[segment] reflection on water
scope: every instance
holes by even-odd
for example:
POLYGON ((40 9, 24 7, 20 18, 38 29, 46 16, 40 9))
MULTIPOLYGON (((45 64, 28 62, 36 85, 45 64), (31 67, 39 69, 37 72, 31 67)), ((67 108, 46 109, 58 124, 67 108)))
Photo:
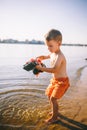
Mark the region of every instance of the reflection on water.
POLYGON ((39 96, 35 96, 31 94, 29 96, 28 92, 27 94, 18 93, 14 93, 14 94, 5 98, 0 101, 0 105, 1 113, 0 118, 1 116, 0 122, 8 124, 10 123, 13 124, 18 124, 28 122, 30 125, 30 121, 32 121, 33 119, 34 123, 39 119, 37 118, 38 116, 42 116, 42 115, 44 111, 41 110, 42 106, 44 105, 45 108, 46 102, 44 98, 41 99, 39 96), (36 117, 36 120, 35 118, 36 117))
MULTIPOLYGON (((26 125, 28 129, 32 130, 36 128, 35 126, 39 123, 37 122, 42 122, 42 119, 45 119, 49 110, 49 103, 44 93, 47 86, 48 86, 50 78, 51 78, 50 74, 45 73, 41 73, 37 78, 34 74, 33 76, 32 70, 31 72, 24 71, 22 67, 26 60, 33 56, 36 57, 36 55, 40 55, 41 53, 45 54, 47 53, 46 48, 42 45, 38 46, 38 50, 33 44, 33 52, 32 51, 31 46, 17 45, 14 48, 14 45, 6 45, 2 47, 2 50, 6 50, 5 54, 4 52, 0 50, 1 55, 0 56, 0 104, 0 125, 5 125, 9 128, 8 126, 12 126, 16 128, 20 128, 21 126, 26 125), (11 56, 11 52, 13 52, 12 54, 11 56), (11 49, 11 51, 8 50, 11 49)), ((76 84, 78 80, 80 80, 81 75, 83 71, 87 66, 87 62, 84 60, 87 52, 87 47, 85 50, 77 55, 72 53, 72 55, 68 55, 68 51, 66 51, 66 47, 62 48, 67 58, 68 66, 68 73, 70 78, 71 86, 70 90, 65 94, 64 99, 68 99, 72 98, 73 93, 77 93, 78 90, 75 89, 76 84), (80 55, 83 54, 82 56, 80 55)), ((47 61, 45 62, 48 67, 49 63, 47 61)), ((75 48, 70 48, 72 52, 75 48)), ((81 50, 82 51, 82 48, 78 49, 77 47, 77 50, 81 50)), ((69 49, 68 46, 67 49, 69 49)))
POLYGON ((2 124, 11 124, 19 127, 20 125, 27 124, 30 126, 31 126, 35 125, 38 121, 46 115, 45 113, 46 113, 45 109, 47 109, 49 104, 48 103, 45 94, 44 96, 44 92, 48 82, 48 80, 44 79, 40 79, 40 80, 36 78, 26 79, 28 78, 19 78, 19 80, 14 78, 14 81, 13 79, 2 79, 1 82, 0 86, 3 86, 1 87, 0 88, 0 122, 2 124), (14 83, 11 82, 13 81, 14 83), (10 82, 8 81, 10 80, 10 82))

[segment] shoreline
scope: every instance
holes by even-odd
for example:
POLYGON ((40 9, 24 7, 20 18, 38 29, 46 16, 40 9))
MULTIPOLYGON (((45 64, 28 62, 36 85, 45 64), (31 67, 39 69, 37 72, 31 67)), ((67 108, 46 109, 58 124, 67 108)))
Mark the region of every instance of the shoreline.
MULTIPOLYGON (((42 43, 41 44, 39 43, 29 43, 23 42, 19 42, 15 43, 17 42, 13 43, 7 43, 1 42, 0 44, 11 44, 14 45, 14 44, 18 45, 16 44, 25 45, 23 44, 28 45, 46 45, 42 43)), ((87 44, 74 44, 70 43, 72 44, 68 43, 62 43, 62 46, 69 46, 82 47, 87 47, 87 44)))
MULTIPOLYGON (((44 122, 44 120, 50 117, 48 114, 51 109, 50 110, 50 105, 48 99, 44 98, 44 97, 40 99, 38 96, 34 96, 27 94, 26 95, 17 93, 11 97, 8 97, 3 100, 3 101, 1 99, 0 102, 0 120, 1 124, 0 125, 0 129, 8 130, 12 129, 13 130, 17 130, 21 129, 26 130, 65 130, 78 130, 82 129, 83 130, 87 130, 87 79, 86 81, 87 73, 87 66, 83 66, 76 71, 79 73, 76 73, 78 78, 75 79, 77 79, 73 85, 72 83, 72 85, 66 93, 64 97, 59 101, 59 112, 61 113, 60 120, 54 124, 48 125, 47 126, 44 122), (3 106, 4 106, 4 109, 2 109, 3 106), (4 105, 3 103, 3 102, 4 101, 4 105), (1 112, 1 108, 2 110, 1 112)), ((45 92, 41 93, 44 94, 44 93, 45 92)))
MULTIPOLYGON (((55 123, 50 125, 46 125, 43 121, 50 117, 49 114, 48 114, 51 109, 50 110, 50 105, 48 99, 46 100, 45 98, 39 105, 38 103, 36 107, 34 106, 35 109, 30 112, 29 108, 25 109, 25 111, 24 112, 21 108, 19 111, 22 117, 22 121, 19 116, 18 119, 13 118, 13 119, 11 118, 1 124, 0 123, 0 128, 6 130, 10 130, 12 129, 17 130, 21 129, 26 130, 52 130, 56 129, 61 130, 79 130, 81 129, 86 130, 87 128, 87 95, 87 90, 86 86, 83 86, 84 81, 84 77, 87 75, 86 71, 85 69, 82 73, 82 76, 79 81, 80 83, 80 85, 77 83, 79 85, 74 87, 74 92, 73 90, 73 86, 69 88, 68 92, 66 92, 65 97, 61 98, 59 102, 59 112, 61 113, 59 121, 55 123), (65 98, 70 92, 71 90, 72 92, 73 93, 68 96, 72 95, 71 96, 71 98, 65 98), (31 113, 34 115, 30 115, 28 116, 29 113, 31 113), (81 83, 80 81, 81 79, 81 83), (86 89, 83 89, 84 88, 86 89)), ((16 115, 15 115, 13 116, 18 116, 16 115)), ((85 81, 87 82, 86 79, 85 81)), ((12 107, 11 109, 13 109, 12 107)), ((39 99, 38 100, 39 102, 39 99)))

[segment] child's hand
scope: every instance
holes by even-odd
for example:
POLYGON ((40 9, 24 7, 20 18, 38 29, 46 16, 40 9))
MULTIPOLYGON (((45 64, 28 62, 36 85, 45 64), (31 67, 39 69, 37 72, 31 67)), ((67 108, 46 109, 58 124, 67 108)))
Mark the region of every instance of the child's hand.
POLYGON ((36 69, 41 70, 42 67, 40 63, 38 66, 37 64, 35 68, 38 68, 36 69))

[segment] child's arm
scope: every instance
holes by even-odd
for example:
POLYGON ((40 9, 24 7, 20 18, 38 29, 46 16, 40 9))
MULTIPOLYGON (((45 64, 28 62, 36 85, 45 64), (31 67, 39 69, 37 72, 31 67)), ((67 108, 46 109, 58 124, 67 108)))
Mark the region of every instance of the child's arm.
POLYGON ((43 60, 51 58, 50 57, 50 55, 45 56, 41 55, 43 56, 38 56, 37 59, 43 60))
POLYGON ((54 73, 58 72, 60 68, 63 61, 62 57, 59 57, 54 67, 50 68, 46 68, 41 66, 42 65, 37 65, 36 68, 42 71, 50 73, 54 73))

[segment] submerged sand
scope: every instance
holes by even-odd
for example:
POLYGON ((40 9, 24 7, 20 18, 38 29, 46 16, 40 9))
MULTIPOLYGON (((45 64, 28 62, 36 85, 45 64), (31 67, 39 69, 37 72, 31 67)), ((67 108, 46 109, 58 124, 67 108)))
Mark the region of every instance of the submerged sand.
MULTIPOLYGON (((87 83, 86 79, 87 75, 87 67, 83 72, 83 74, 79 80, 69 88, 68 92, 65 95, 59 102, 59 108, 60 114, 61 112, 60 118, 56 123, 49 125, 45 124, 44 121, 46 119, 50 117, 49 113, 51 110, 48 100, 44 99, 46 98, 41 99, 37 99, 36 101, 30 97, 27 95, 26 97, 22 95, 15 97, 15 100, 11 98, 11 99, 8 104, 6 98, 5 100, 6 110, 1 111, 1 108, 0 111, 0 130, 87 130, 87 83), (17 107, 17 101, 20 100, 20 104, 19 105, 20 107, 21 108, 17 107), (28 99, 31 100, 31 104, 29 104, 28 99), (12 106, 12 104, 14 101, 16 105, 12 106), (23 100, 24 102, 26 103, 22 104, 23 100), (34 103, 37 102, 36 105, 34 103), (29 107, 33 105, 33 107, 29 107), (34 102, 32 101, 34 100, 34 102), (22 107, 23 105, 23 109, 22 107), (22 98, 23 96, 23 99, 22 98)), ((0 102, 1 105, 1 103, 3 104, 5 102, 0 102)), ((37 98, 36 96, 35 99, 37 98)))
MULTIPOLYGON (((27 115, 31 112, 29 110, 28 112, 28 108, 26 112, 22 113, 22 117, 21 119, 19 118, 15 120, 15 118, 9 118, 11 119, 5 118, 7 119, 2 120, 2 124, 0 125, 0 129, 7 130, 20 130, 18 129, 23 130, 81 130, 79 129, 83 130, 87 130, 87 98, 81 98, 81 100, 78 96, 78 98, 74 98, 69 100, 65 100, 63 99, 59 102, 60 110, 61 115, 59 121, 56 122, 56 123, 49 125, 45 124, 44 121, 46 119, 50 117, 50 115, 48 114, 50 110, 50 106, 48 105, 44 107, 40 108, 36 108, 38 109, 36 110, 32 113, 32 110, 31 113, 33 114, 29 115, 27 115)), ((18 113, 21 113, 21 109, 20 112, 18 113)))

